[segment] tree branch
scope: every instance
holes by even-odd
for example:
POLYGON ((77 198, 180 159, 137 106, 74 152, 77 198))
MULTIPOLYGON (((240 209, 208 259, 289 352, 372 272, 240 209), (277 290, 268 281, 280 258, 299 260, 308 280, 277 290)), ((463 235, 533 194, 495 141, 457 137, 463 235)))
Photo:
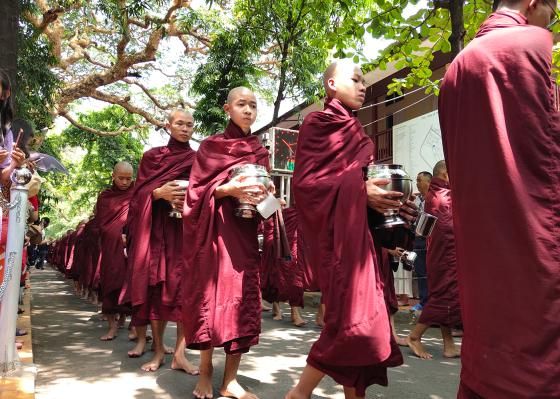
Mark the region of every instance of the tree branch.
POLYGON ((105 131, 97 129, 92 128, 85 125, 74 119, 68 112, 64 111, 65 112, 59 112, 59 115, 63 117, 69 121, 73 125, 79 129, 96 135, 103 136, 116 136, 126 132, 129 132, 144 129, 149 127, 149 125, 139 125, 128 127, 123 126, 118 129, 114 131, 105 131))

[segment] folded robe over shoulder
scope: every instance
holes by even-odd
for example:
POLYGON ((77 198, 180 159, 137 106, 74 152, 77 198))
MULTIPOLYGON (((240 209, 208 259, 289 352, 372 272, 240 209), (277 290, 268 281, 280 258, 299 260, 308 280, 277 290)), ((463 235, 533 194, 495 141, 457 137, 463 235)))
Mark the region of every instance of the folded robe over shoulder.
POLYGON ((430 214, 436 216, 438 220, 427 242, 427 273, 429 292, 428 301, 424 306, 418 321, 427 325, 454 328, 462 328, 457 275, 455 240, 453 228, 451 191, 447 182, 435 176, 431 181, 425 204, 425 211, 430 214))
MULTIPOLYGON (((128 254, 127 275, 120 299, 120 303, 130 303, 134 307, 147 304, 149 299, 157 301, 157 306, 167 309, 173 313, 175 308, 180 308, 180 283, 184 264, 182 254, 183 239, 182 234, 182 221, 168 216, 171 207, 166 200, 153 201, 152 191, 171 181, 179 179, 189 179, 190 171, 196 154, 189 145, 170 138, 167 146, 157 147, 146 152, 141 160, 127 218, 128 234, 128 254), (154 294, 159 297, 154 299, 154 294)), ((150 309, 143 313, 143 322, 147 321, 150 309)))
POLYGON ((183 321, 187 346, 194 349, 207 349, 211 347, 224 347, 227 353, 244 353, 253 345, 257 344, 260 331, 261 311, 259 280, 260 260, 257 237, 258 219, 245 219, 234 216, 235 198, 227 197, 216 200, 214 194, 216 187, 227 182, 231 168, 245 164, 258 164, 269 168, 269 155, 256 136, 247 135, 237 126, 230 121, 224 133, 209 137, 201 143, 193 167, 184 209, 184 229, 186 269, 184 281, 183 321))
POLYGON ((118 303, 118 296, 123 285, 126 274, 126 259, 124 255, 124 245, 122 239, 122 235, 123 229, 126 223, 130 202, 135 187, 132 185, 126 190, 120 190, 114 184, 112 187, 105 190, 98 196, 96 208, 96 218, 99 224, 101 247, 100 290, 104 313, 115 313, 120 310, 118 303))
POLYGON ((387 385, 386 367, 401 364, 403 360, 397 347, 391 343, 391 333, 388 314, 383 295, 383 285, 377 265, 373 240, 368 227, 367 212, 367 196, 362 169, 373 160, 374 146, 371 140, 366 136, 360 123, 338 99, 328 99, 325 105, 325 110, 308 115, 299 131, 293 187, 306 247, 306 256, 318 274, 319 286, 326 306, 325 325, 318 340, 312 347, 307 360, 308 364, 324 372, 342 385, 355 388, 359 396, 364 396, 366 387, 374 383, 387 385))
POLYGON ((477 36, 455 59, 445 75, 439 100, 439 116, 452 193, 460 295, 464 332, 461 361, 462 397, 480 397, 493 399, 528 398, 551 399, 560 397, 560 120, 555 105, 554 87, 551 77, 553 36, 546 29, 529 25, 527 19, 519 13, 500 11, 493 14, 482 26, 477 36), (469 389, 478 395, 469 395, 469 389))

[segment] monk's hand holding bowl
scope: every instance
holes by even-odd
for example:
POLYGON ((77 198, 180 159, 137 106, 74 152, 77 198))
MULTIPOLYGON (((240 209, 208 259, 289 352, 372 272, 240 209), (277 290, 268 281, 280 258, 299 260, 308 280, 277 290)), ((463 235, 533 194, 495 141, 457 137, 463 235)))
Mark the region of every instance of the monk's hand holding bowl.
POLYGON ((263 184, 251 182, 247 176, 240 175, 233 178, 227 183, 217 188, 216 191, 217 197, 221 198, 225 196, 230 196, 250 204, 257 205, 268 196, 268 190, 263 184))
POLYGON ((399 216, 409 224, 414 224, 418 216, 418 207, 414 201, 415 197, 414 194, 412 197, 405 201, 405 203, 400 207, 399 212, 399 216))
POLYGON ((185 189, 180 187, 178 183, 174 181, 171 181, 158 188, 153 191, 153 198, 157 200, 158 199, 163 199, 167 201, 172 204, 173 204, 175 200, 183 201, 185 196, 185 189))
POLYGON ((388 191, 383 189, 382 187, 390 183, 390 179, 378 178, 373 178, 366 181, 366 188, 368 200, 368 206, 378 212, 383 213, 389 210, 397 210, 404 204, 399 200, 403 197, 403 193, 394 191, 388 191))

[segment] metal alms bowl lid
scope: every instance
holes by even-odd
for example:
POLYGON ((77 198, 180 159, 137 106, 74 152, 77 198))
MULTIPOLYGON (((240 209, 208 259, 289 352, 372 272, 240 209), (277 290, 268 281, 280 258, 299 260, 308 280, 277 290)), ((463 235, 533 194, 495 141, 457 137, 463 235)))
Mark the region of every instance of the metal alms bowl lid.
POLYGON ((398 164, 378 164, 370 163, 367 168, 368 172, 368 176, 390 176, 394 179, 396 178, 411 179, 402 165, 398 164))
POLYGON ((235 176, 244 175, 256 177, 270 177, 266 167, 260 165, 252 164, 246 164, 231 169, 230 176, 235 176))

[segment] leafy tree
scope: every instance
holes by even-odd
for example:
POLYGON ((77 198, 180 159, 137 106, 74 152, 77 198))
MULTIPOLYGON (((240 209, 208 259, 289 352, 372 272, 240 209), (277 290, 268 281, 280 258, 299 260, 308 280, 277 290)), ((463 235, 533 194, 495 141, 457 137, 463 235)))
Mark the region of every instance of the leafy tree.
POLYGON ((129 112, 141 116, 136 120, 138 128, 144 128, 149 125, 164 127, 163 114, 169 109, 188 103, 181 93, 185 83, 184 71, 188 71, 188 65, 197 55, 204 54, 208 41, 198 26, 189 26, 184 30, 177 25, 177 19, 186 14, 193 13, 189 0, 27 0, 31 4, 22 13, 23 18, 34 27, 38 35, 47 42, 54 58, 53 69, 61 83, 51 110, 55 114, 63 117, 81 130, 100 135, 117 135, 126 131, 119 128, 114 131, 101 130, 82 124, 73 112, 72 105, 80 99, 91 98, 102 102, 121 106, 129 112), (182 66, 169 65, 164 56, 171 40, 182 42, 186 56, 181 60, 182 66))
MULTIPOLYGON (((17 89, 15 95, 16 105, 18 116, 31 122, 37 131, 51 126, 54 119, 53 109, 56 92, 60 85, 60 81, 50 68, 56 63, 50 43, 42 36, 38 34, 38 30, 28 22, 22 19, 18 33, 17 78, 17 89)), ((33 7, 29 0, 22 0, 22 10, 28 10, 33 7)))
POLYGON ((430 66, 436 52, 459 54, 465 44, 474 37, 480 25, 490 13, 492 2, 488 0, 471 1, 447 0, 426 1, 424 6, 417 0, 410 1, 392 0, 375 0, 373 6, 364 12, 363 4, 341 0, 346 6, 346 16, 331 36, 330 45, 335 48, 339 57, 352 56, 364 59, 360 51, 363 46, 365 35, 391 40, 392 44, 382 51, 377 60, 369 60, 368 69, 378 68, 385 69, 388 63, 393 63, 397 69, 409 68, 409 75, 390 84, 389 91, 397 91, 417 85, 422 86, 430 86, 428 91, 437 90, 438 83, 431 80, 432 73, 430 66))
MULTIPOLYGON (((93 133, 81 130, 71 125, 59 135, 47 136, 41 150, 63 160, 69 171, 69 176, 50 173, 46 175, 46 181, 41 192, 42 211, 53 220, 52 232, 64 231, 68 228, 75 226, 78 221, 88 216, 93 210, 98 193, 109 185, 111 180, 110 175, 115 164, 120 161, 128 161, 136 168, 143 153, 143 141, 147 131, 128 131, 117 136, 99 136, 93 133)), ((100 130, 115 130, 121 127, 133 127, 137 125, 137 117, 118 106, 110 106, 100 111, 87 113, 79 116, 79 122, 100 130)))
POLYGON ((223 30, 216 35, 212 42, 207 61, 199 67, 194 79, 191 89, 194 95, 201 95, 194 113, 194 117, 198 127, 197 131, 203 134, 213 134, 222 130, 226 126, 227 118, 222 108, 226 101, 229 90, 234 87, 241 86, 253 86, 258 77, 262 75, 253 62, 258 49, 252 36, 242 27, 235 27, 233 31, 223 30))

